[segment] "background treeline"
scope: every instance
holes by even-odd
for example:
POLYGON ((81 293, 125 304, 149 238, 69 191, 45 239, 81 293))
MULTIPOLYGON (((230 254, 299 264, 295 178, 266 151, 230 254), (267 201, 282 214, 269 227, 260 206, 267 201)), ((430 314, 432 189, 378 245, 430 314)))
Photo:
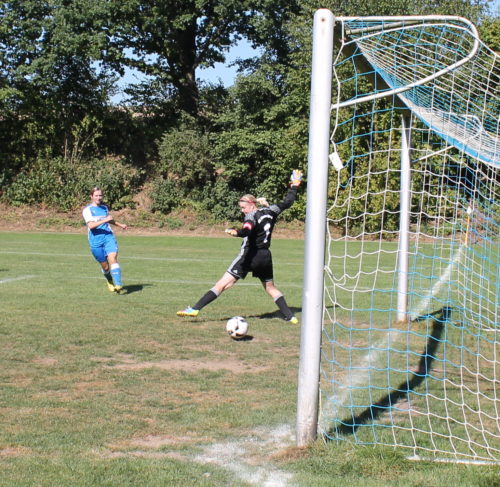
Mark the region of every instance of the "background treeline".
MULTIPOLYGON (((250 192, 273 199, 283 196, 289 171, 306 166, 307 154, 312 17, 316 8, 325 7, 340 15, 397 15, 438 13, 464 16, 477 23, 483 39, 493 50, 500 50, 500 25, 490 0, 348 0, 119 0, 16 0, 0 3, 0 199, 9 205, 44 205, 66 211, 80 207, 88 199, 89 187, 102 186, 113 209, 133 208, 136 194, 146 194, 152 211, 167 214, 182 207, 218 220, 236 218, 235 200, 239 194, 250 192), (240 74, 232 87, 200 82, 196 70, 224 61, 229 48, 243 38, 259 51, 257 57, 237 61, 240 74), (118 106, 110 103, 127 68, 141 72, 141 81, 126 88, 124 102, 118 106)), ((288 218, 303 218, 305 194, 288 213, 288 218)))

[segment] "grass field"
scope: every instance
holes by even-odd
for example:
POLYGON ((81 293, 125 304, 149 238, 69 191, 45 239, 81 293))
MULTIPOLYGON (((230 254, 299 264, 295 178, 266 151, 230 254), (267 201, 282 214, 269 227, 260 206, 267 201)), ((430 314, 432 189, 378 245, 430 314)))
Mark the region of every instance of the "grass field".
MULTIPOLYGON (((61 487, 268 486, 277 487, 308 486, 459 486, 491 487, 500 485, 499 467, 411 462, 405 459, 407 452, 380 447, 360 447, 347 442, 325 444, 321 441, 304 451, 294 447, 297 375, 300 329, 280 320, 274 305, 256 280, 248 277, 201 312, 197 319, 176 318, 175 311, 195 302, 221 275, 237 252, 239 241, 229 238, 159 237, 118 236, 126 295, 109 294, 99 268, 90 255, 84 234, 26 233, 0 233, 0 487, 61 487), (249 340, 233 341, 225 333, 225 321, 233 315, 244 315, 250 323, 249 340)), ((303 242, 298 240, 274 240, 275 281, 300 319, 303 242)))

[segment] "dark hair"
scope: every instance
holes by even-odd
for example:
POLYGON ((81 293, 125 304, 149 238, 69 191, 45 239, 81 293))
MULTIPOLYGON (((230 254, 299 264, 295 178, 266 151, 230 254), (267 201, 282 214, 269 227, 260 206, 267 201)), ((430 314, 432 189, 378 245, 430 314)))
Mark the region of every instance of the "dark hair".
POLYGON ((90 195, 91 193, 91 197, 96 191, 101 191, 103 190, 99 187, 97 186, 93 188, 92 189, 90 195))

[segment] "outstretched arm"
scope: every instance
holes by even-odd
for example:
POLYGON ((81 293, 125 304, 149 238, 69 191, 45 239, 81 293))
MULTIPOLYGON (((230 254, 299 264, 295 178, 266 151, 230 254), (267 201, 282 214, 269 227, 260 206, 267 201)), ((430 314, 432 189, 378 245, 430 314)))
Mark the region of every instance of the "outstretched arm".
POLYGON ((301 170, 296 169, 292 173, 290 177, 290 187, 287 194, 282 202, 275 205, 282 211, 290 207, 294 202, 297 196, 297 190, 301 183, 303 174, 301 170))
POLYGON ((232 228, 230 229, 226 229, 225 232, 234 237, 238 237, 243 238, 249 236, 254 226, 254 222, 246 219, 241 229, 236 229, 232 228))
POLYGON ((117 226, 123 230, 126 230, 128 227, 128 225, 121 223, 113 221, 110 222, 110 223, 117 226))

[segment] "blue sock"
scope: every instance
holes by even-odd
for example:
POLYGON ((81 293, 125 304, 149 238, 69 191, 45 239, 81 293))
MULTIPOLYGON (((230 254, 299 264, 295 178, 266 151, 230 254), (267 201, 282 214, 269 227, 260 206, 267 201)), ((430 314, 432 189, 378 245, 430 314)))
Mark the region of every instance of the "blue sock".
POLYGON ((122 286, 121 273, 120 265, 117 263, 111 265, 111 274, 113 278, 114 284, 117 286, 122 286))

